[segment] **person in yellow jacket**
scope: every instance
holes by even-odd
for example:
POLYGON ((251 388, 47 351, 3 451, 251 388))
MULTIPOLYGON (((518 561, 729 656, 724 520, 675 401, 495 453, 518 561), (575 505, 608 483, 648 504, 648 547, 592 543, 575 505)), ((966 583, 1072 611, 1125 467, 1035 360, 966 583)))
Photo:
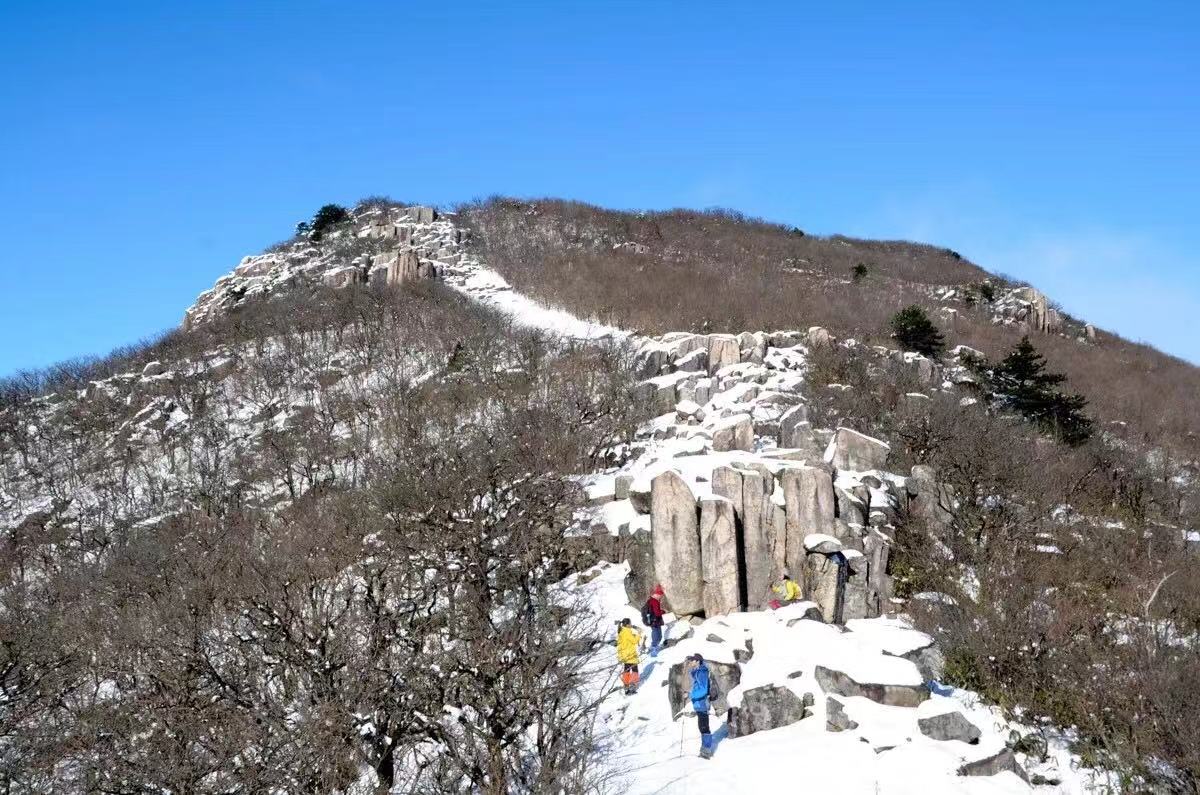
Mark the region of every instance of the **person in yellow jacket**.
POLYGON ((620 621, 617 634, 617 657, 623 668, 621 677, 626 695, 631 695, 636 691, 640 676, 638 668, 639 660, 639 649, 643 644, 643 635, 633 627, 629 618, 625 618, 620 621))
POLYGON ((779 597, 771 601, 770 605, 773 609, 777 609, 783 605, 792 603, 801 599, 801 590, 798 584, 792 580, 788 574, 784 574, 780 583, 772 587, 772 591, 779 597))

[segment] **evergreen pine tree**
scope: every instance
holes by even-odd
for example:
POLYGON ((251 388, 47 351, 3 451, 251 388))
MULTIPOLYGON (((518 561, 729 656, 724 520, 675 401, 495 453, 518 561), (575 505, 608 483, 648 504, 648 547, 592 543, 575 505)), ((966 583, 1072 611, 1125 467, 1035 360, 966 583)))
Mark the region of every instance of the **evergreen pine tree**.
POLYGON ((326 230, 351 219, 347 209, 339 205, 333 204, 328 204, 323 206, 318 210, 309 226, 311 239, 320 241, 326 230))
POLYGON ((1070 444, 1079 444, 1088 439, 1092 431, 1092 421, 1083 413, 1087 403, 1082 396, 1063 393, 1058 387, 1067 380, 1064 375, 1047 371, 1044 359, 1026 336, 991 372, 991 387, 997 402, 1002 406, 1014 411, 1070 444))
POLYGON ((905 350, 912 351, 931 357, 937 357, 945 347, 944 339, 937 327, 919 306, 913 305, 898 312, 891 320, 892 335, 905 350))

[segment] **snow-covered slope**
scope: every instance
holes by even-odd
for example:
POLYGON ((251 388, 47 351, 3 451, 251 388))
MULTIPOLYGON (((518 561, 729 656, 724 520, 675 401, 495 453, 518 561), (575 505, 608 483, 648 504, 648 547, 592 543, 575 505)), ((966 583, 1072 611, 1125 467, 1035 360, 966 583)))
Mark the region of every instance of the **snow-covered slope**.
MULTIPOLYGON (((846 630, 798 617, 800 605, 777 611, 754 611, 713 618, 694 626, 668 615, 667 640, 687 635, 655 658, 644 657, 640 690, 629 698, 616 685, 615 649, 608 645, 595 652, 597 668, 613 672, 597 676, 597 687, 611 689, 599 710, 606 733, 603 750, 608 764, 618 777, 614 790, 639 795, 654 793, 720 794, 786 790, 819 793, 926 795, 933 793, 1026 793, 1032 788, 1011 771, 989 776, 959 776, 958 768, 1003 752, 1012 731, 1026 735, 1033 728, 1008 721, 970 692, 940 686, 917 708, 882 705, 863 697, 840 698, 857 728, 831 732, 827 726, 827 696, 813 676, 816 666, 853 666, 857 675, 881 680, 904 675, 905 660, 891 655, 900 647, 927 645, 931 640, 901 619, 880 618, 854 623, 846 630), (727 695, 735 706, 748 689, 775 684, 799 694, 813 694, 812 714, 788 726, 730 739, 724 715, 714 715, 712 726, 718 742, 713 760, 698 758, 699 735, 692 715, 673 716, 667 693, 670 670, 696 651, 713 661, 733 663, 733 649, 750 640, 754 654, 741 665, 741 685, 727 695), (961 712, 982 734, 977 744, 932 739, 921 732, 917 719, 952 711, 961 712), (708 641, 709 636, 730 639, 724 642, 708 641)), ((1061 736, 1051 736, 1046 762, 1017 755, 1032 776, 1059 783, 1035 787, 1040 792, 1080 793, 1105 791, 1089 771, 1081 769, 1061 736)), ((636 610, 627 605, 623 585, 627 566, 602 564, 600 570, 572 578, 570 587, 588 595, 599 616, 639 620, 636 610)))

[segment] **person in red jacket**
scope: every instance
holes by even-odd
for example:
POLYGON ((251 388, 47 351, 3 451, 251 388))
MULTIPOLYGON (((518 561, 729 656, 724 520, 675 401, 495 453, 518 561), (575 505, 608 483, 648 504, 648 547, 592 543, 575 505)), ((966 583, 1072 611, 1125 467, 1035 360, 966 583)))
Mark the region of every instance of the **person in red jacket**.
POLYGON ((657 656, 662 640, 662 629, 664 625, 662 599, 664 595, 664 591, 661 585, 655 585, 651 595, 643 608, 643 622, 651 628, 651 645, 650 654, 652 658, 657 656))

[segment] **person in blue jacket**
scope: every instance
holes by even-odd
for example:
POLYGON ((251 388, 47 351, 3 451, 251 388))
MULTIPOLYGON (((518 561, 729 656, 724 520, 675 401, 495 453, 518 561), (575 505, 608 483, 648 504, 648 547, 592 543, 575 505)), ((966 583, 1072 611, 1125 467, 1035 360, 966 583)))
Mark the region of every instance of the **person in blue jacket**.
POLYGON ((696 715, 701 736, 701 743, 700 758, 711 759, 714 747, 710 730, 708 711, 709 711, 709 699, 711 690, 709 670, 700 654, 696 653, 688 657, 688 669, 691 680, 691 687, 689 693, 689 697, 696 715))

